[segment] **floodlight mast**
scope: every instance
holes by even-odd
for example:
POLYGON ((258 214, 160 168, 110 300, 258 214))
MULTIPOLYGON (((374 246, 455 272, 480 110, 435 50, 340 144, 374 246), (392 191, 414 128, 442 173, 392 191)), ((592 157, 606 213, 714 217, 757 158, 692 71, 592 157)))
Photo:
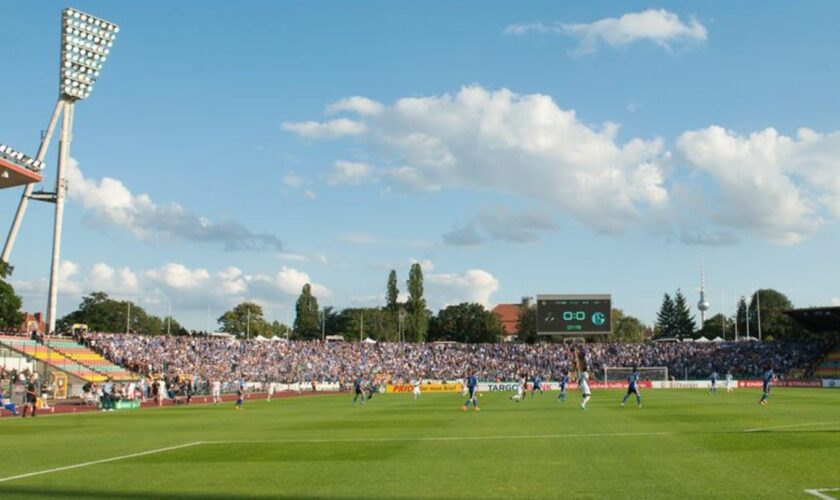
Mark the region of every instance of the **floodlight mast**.
POLYGON ((69 158, 75 102, 89 97, 120 28, 113 23, 87 14, 72 8, 62 10, 59 98, 35 160, 43 161, 60 115, 62 119, 56 177, 55 192, 33 192, 33 184, 28 184, 25 188, 2 253, 2 261, 8 263, 29 199, 55 203, 55 215, 47 313, 49 334, 55 333, 60 262, 60 248, 64 208, 67 189, 66 166, 69 158))

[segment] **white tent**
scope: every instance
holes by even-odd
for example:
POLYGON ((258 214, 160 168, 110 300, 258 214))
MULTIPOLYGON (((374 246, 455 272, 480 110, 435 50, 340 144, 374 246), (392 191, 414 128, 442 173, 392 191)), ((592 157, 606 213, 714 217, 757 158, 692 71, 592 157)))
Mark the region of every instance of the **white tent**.
POLYGON ((259 335, 253 339, 256 341, 263 342, 268 341, 268 338, 261 336, 263 335, 259 335))
POLYGON ((368 337, 369 338, 365 338, 362 342, 368 344, 374 344, 378 343, 374 340, 368 337))
POLYGON ((712 338, 712 342, 721 343, 721 342, 725 342, 725 340, 719 336, 718 336, 713 339, 712 338))
POLYGON ((289 342, 287 341, 289 340, 284 337, 274 336, 269 339, 272 342, 289 342))
POLYGON ((705 337, 701 336, 701 337, 693 341, 695 342, 702 343, 706 343, 710 340, 705 337))

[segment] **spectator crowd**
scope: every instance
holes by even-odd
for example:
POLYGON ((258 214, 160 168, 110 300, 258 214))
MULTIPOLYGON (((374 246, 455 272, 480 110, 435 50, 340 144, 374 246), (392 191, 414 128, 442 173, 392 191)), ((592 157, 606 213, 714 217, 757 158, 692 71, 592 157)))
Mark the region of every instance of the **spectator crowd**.
POLYGON ((514 380, 525 374, 555 377, 564 370, 575 371, 583 360, 593 378, 601 377, 604 367, 667 367, 670 375, 677 378, 707 378, 712 371, 723 373, 731 370, 736 377, 758 377, 769 364, 780 374, 809 368, 820 355, 824 346, 819 342, 648 343, 643 344, 597 343, 578 345, 555 343, 520 344, 388 343, 365 343, 306 341, 265 341, 204 337, 89 333, 83 336, 82 342, 118 364, 147 377, 182 377, 205 385, 215 380, 230 385, 240 382, 319 383, 346 383, 360 376, 396 380, 424 379, 451 380, 463 378, 467 373, 475 373, 480 380, 497 381, 514 380))

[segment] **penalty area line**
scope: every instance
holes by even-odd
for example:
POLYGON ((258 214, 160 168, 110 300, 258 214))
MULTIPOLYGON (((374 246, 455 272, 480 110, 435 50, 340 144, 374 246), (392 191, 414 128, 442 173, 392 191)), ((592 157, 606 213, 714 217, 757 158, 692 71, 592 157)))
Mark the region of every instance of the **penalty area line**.
POLYGON ((837 500, 838 497, 830 495, 825 494, 825 492, 840 492, 840 488, 820 488, 816 489, 808 489, 804 490, 804 492, 811 495, 821 499, 822 500, 837 500))
POLYGON ((814 422, 794 424, 777 426, 770 427, 758 428, 747 429, 743 432, 759 432, 770 431, 779 429, 783 429, 803 427, 819 426, 835 424, 840 424, 840 421, 831 421, 829 422, 814 422))
POLYGON ((160 453, 205 444, 201 441, 162 448, 98 460, 38 471, 1 478, 0 483, 37 476, 59 472, 122 460, 160 453))
POLYGON ((314 438, 308 439, 300 438, 273 440, 230 440, 206 441, 202 444, 211 445, 240 444, 307 444, 330 443, 358 443, 381 442, 433 442, 466 441, 503 440, 538 439, 584 438, 607 437, 636 437, 653 436, 676 435, 672 432, 639 432, 637 433, 599 433, 575 434, 512 435, 482 436, 444 436, 392 437, 350 438, 314 438))

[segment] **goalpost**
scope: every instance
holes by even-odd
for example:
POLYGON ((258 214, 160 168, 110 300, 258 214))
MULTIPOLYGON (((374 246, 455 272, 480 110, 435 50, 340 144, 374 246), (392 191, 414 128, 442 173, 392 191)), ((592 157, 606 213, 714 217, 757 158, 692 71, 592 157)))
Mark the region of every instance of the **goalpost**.
MULTIPOLYGON (((668 381, 668 367, 639 367, 637 370, 640 376, 641 380, 660 381, 668 381)), ((604 367, 604 382, 617 381, 625 381, 633 371, 633 367, 604 367)))

